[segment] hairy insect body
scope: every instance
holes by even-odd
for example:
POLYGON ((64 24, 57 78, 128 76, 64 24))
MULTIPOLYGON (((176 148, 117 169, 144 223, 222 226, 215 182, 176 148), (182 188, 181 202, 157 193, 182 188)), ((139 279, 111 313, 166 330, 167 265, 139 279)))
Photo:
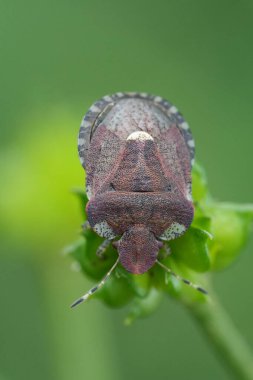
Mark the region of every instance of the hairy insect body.
POLYGON ((85 117, 80 130, 79 141, 79 154, 83 165, 87 173, 86 183, 89 200, 87 207, 88 220, 92 228, 101 236, 111 240, 120 237, 113 244, 118 249, 120 263, 130 272, 136 274, 144 273, 152 267, 156 261, 159 250, 163 244, 161 240, 171 240, 183 234, 191 224, 193 217, 193 206, 191 200, 191 166, 194 155, 194 143, 188 126, 176 108, 161 98, 145 94, 120 94, 105 97, 93 105, 85 117))

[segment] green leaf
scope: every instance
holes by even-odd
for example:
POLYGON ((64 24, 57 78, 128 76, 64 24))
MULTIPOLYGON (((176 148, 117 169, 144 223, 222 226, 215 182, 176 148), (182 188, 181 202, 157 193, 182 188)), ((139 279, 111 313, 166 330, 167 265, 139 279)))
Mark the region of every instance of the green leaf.
POLYGON ((130 311, 124 322, 126 325, 130 325, 138 318, 143 318, 148 316, 154 312, 159 306, 161 302, 162 298, 162 293, 158 290, 155 288, 151 288, 149 292, 146 297, 142 298, 140 298, 136 297, 132 303, 130 311))
POLYGON ((211 228, 211 218, 203 215, 197 216, 195 212, 195 214, 194 219, 191 226, 208 232, 208 234, 211 228))
POLYGON ((146 272, 146 273, 138 275, 131 275, 131 280, 132 278, 131 284, 136 295, 140 297, 145 297, 148 293, 150 290, 151 282, 151 278, 148 272, 146 272))
MULTIPOLYGON (((166 272, 164 272, 165 278, 165 291, 170 294, 170 296, 174 297, 175 298, 179 298, 183 287, 183 291, 184 289, 184 284, 172 275, 166 272)), ((170 261, 170 263, 166 262, 166 266, 173 270, 174 272, 178 274, 179 272, 178 268, 175 264, 170 261)))
POLYGON ((86 210, 86 204, 88 203, 88 199, 86 194, 84 190, 77 188, 76 188, 72 190, 72 193, 76 195, 79 198, 81 209, 82 214, 85 220, 86 220, 86 213, 85 208, 86 210))
POLYGON ((116 308, 122 307, 129 303, 133 299, 135 295, 135 291, 134 291, 129 278, 120 276, 119 278, 114 272, 103 286, 98 292, 94 294, 94 297, 102 299, 104 303, 111 307, 116 308))
POLYGON ((195 227, 190 227, 183 236, 170 242, 171 247, 173 256, 175 260, 198 272, 203 272, 207 271, 210 267, 210 259, 208 254, 208 250, 207 243, 210 237, 206 231, 195 227))
POLYGON ((92 279, 96 280, 100 280, 107 272, 111 267, 117 258, 117 253, 115 249, 111 246, 107 248, 106 252, 103 259, 102 259, 96 255, 97 249, 104 239, 95 234, 92 230, 87 230, 89 231, 85 231, 83 237, 82 237, 72 244, 65 248, 64 252, 72 256, 79 264, 83 272, 87 275, 92 279))
MULTIPOLYGON (((185 302, 202 302, 206 300, 206 296, 200 292, 190 286, 185 284, 183 280, 178 279, 170 273, 166 273, 164 269, 159 267, 158 270, 166 274, 163 288, 164 292, 168 294, 174 298, 179 299, 185 302)), ((165 259, 162 262, 165 266, 173 271, 177 275, 184 279, 188 280, 197 285, 202 287, 208 291, 207 282, 207 276, 193 271, 186 266, 182 263, 177 261, 173 256, 170 256, 165 259)))
POLYGON ((67 255, 69 255, 75 259, 80 265, 83 257, 83 253, 85 248, 85 239, 82 237, 80 237, 80 238, 71 244, 64 248, 63 253, 67 255))

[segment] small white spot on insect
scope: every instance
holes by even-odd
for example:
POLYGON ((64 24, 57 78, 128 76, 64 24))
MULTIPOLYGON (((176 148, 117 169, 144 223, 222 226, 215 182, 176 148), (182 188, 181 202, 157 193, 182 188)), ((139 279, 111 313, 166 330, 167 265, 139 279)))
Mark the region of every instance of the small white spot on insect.
POLYGON ((187 200, 192 201, 192 193, 191 195, 192 191, 192 187, 191 183, 188 183, 187 186, 187 195, 186 193, 187 200))
POLYGON ((86 194, 89 200, 91 198, 92 194, 91 186, 90 185, 86 185, 86 194))
POLYGON ((101 111, 100 108, 96 107, 98 106, 93 105, 90 107, 90 111, 96 113, 101 111))
POLYGON ((131 97, 134 97, 138 94, 135 92, 128 92, 125 94, 131 97))
POLYGON ((108 95, 106 95, 102 98, 107 102, 112 102, 112 98, 108 95))
POLYGON ((106 221, 102 221, 102 222, 96 224, 93 228, 96 233, 97 231, 97 234, 108 239, 111 239, 115 237, 116 236, 113 231, 112 229, 106 221))
POLYGON ((83 119, 82 124, 81 122, 81 127, 87 128, 92 124, 90 122, 83 119))
POLYGON ((186 197, 188 201, 192 202, 193 198, 192 200, 192 195, 189 193, 187 193, 186 197))
POLYGON ((147 93, 140 93, 141 97, 145 98, 149 96, 148 95, 147 93))
POLYGON ((115 94, 119 97, 123 97, 125 95, 121 92, 119 92, 115 94))
POLYGON ((112 100, 112 98, 108 95, 107 95, 103 97, 104 100, 108 102, 111 102, 112 100))
POLYGON ((132 133, 127 137, 127 140, 138 140, 142 141, 147 140, 153 140, 153 137, 146 132, 142 131, 136 131, 132 133))
POLYGON ((161 102, 162 100, 162 98, 158 96, 157 95, 154 99, 155 102, 161 102))
POLYGON ((187 122, 184 122, 180 124, 180 127, 185 130, 188 130, 189 128, 189 126, 187 122))
POLYGON ((195 145, 194 140, 188 140, 188 142, 187 143, 189 147, 193 148, 195 145))
POLYGON ((79 155, 80 161, 83 166, 84 163, 84 158, 83 157, 79 155))
POLYGON ((177 113, 178 111, 178 110, 175 106, 171 106, 169 109, 169 113, 177 113))
POLYGON ((78 138, 78 146, 80 146, 84 145, 85 141, 84 138, 78 138))
POLYGON ((185 226, 176 222, 174 223, 172 223, 170 227, 165 231, 164 232, 160 237, 160 239, 165 240, 169 240, 174 239, 184 233, 186 230, 185 226))
POLYGON ((194 157, 191 161, 191 166, 193 166, 195 161, 194 157))

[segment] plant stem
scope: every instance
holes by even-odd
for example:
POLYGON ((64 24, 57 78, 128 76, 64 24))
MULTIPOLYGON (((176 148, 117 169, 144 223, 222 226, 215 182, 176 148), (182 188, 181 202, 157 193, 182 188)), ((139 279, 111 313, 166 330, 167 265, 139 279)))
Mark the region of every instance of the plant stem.
POLYGON ((190 312, 199 323, 202 329, 220 358, 234 377, 234 378, 242 380, 253 380, 253 356, 250 348, 234 325, 232 321, 215 296, 212 295, 208 301, 204 303, 192 303, 187 305, 190 312))

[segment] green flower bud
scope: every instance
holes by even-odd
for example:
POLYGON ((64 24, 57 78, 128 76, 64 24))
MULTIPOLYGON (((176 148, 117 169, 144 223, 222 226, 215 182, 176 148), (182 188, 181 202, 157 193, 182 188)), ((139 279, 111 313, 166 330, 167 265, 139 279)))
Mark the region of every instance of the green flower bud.
POLYGON ((225 268, 235 260, 244 246, 251 230, 251 225, 253 218, 253 211, 251 205, 240 206, 238 205, 221 203, 217 203, 210 207, 209 210, 212 222, 211 225, 211 231, 214 237, 212 242, 210 242, 210 254, 212 266, 212 269, 219 270, 225 268))
POLYGON ((116 274, 112 274, 110 278, 105 284, 94 296, 94 297, 102 300, 107 305, 113 308, 117 308, 122 307, 129 303, 135 296, 135 292, 133 288, 125 276, 118 276, 116 271, 116 274))
POLYGON ((204 170, 199 164, 195 162, 192 171, 192 193, 193 199, 196 203, 204 199, 208 196, 208 191, 206 175, 204 170))
POLYGON ((90 230, 85 232, 84 236, 74 243, 65 249, 65 253, 68 253, 74 260, 78 262, 80 266, 82 271, 92 279, 96 280, 100 280, 107 272, 116 260, 117 256, 116 250, 111 247, 107 250, 105 257, 102 259, 96 255, 96 252, 103 239, 97 236, 94 232, 90 230))
POLYGON ((209 257, 207 243, 210 238, 208 234, 204 231, 198 228, 190 227, 183 236, 177 239, 170 242, 170 245, 172 250, 172 254, 175 260, 198 272, 206 272, 210 267, 210 259, 209 257))
POLYGON ((159 306, 161 302, 162 298, 162 293, 158 290, 155 288, 151 288, 149 292, 146 297, 142 298, 136 297, 133 302, 129 313, 124 322, 125 322, 126 325, 130 325, 138 318, 143 318, 148 316, 154 312, 159 306))

